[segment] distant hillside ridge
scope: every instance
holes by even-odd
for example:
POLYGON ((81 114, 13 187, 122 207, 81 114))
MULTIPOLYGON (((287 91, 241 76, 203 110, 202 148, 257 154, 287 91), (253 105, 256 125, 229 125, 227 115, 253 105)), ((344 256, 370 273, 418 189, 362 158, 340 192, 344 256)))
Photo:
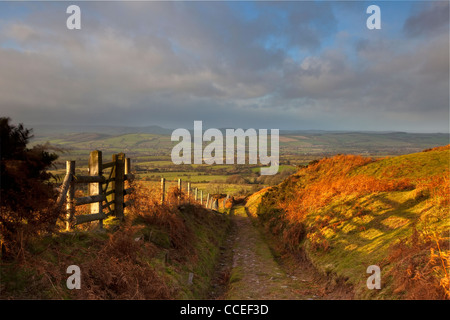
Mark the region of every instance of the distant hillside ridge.
MULTIPOLYGON (((300 164, 305 165, 313 159, 341 153, 346 154, 356 154, 377 157, 391 156, 418 152, 431 146, 440 146, 449 143, 449 135, 442 133, 417 133, 383 132, 306 131, 292 131, 280 130, 279 147, 280 161, 286 164, 296 165, 300 164)), ((70 150, 70 154, 85 155, 95 148, 107 152, 113 153, 119 148, 136 157, 147 158, 156 155, 170 161, 172 147, 178 142, 171 141, 172 130, 153 125, 140 127, 117 126, 70 125, 66 126, 54 125, 43 126, 37 125, 33 127, 34 138, 31 142, 32 145, 49 143, 53 146, 70 150)), ((65 160, 69 154, 65 154, 61 160, 65 160)), ((225 134, 225 129, 221 128, 222 133, 225 134)), ((202 129, 207 130, 206 126, 202 129)))
POLYGON ((161 127, 156 125, 144 126, 122 126, 90 125, 51 125, 33 125, 33 131, 37 137, 50 136, 77 133, 94 133, 110 135, 120 135, 127 134, 144 133, 148 134, 169 135, 171 134, 173 130, 161 127))
POLYGON ((449 258, 450 254, 449 241, 450 224, 449 213, 450 191, 449 176, 450 144, 406 155, 380 159, 351 155, 338 155, 311 162, 280 184, 253 195, 248 200, 249 212, 257 215, 267 231, 276 236, 286 249, 293 252, 302 251, 320 271, 331 276, 336 281, 343 281, 352 285, 355 291, 355 297, 365 299, 449 299, 449 258), (367 269, 371 264, 381 267, 381 290, 369 290, 366 284, 368 276, 367 269))

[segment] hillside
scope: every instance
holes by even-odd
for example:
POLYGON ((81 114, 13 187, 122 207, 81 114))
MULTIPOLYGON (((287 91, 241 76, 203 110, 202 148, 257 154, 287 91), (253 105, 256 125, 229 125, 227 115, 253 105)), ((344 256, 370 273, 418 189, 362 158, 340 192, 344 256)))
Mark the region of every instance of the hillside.
MULTIPOLYGON (((280 131, 280 154, 282 163, 305 164, 315 158, 341 153, 361 154, 376 157, 392 155, 400 155, 419 151, 430 146, 436 146, 448 143, 448 134, 438 133, 369 132, 293 131, 280 131)), ((65 148, 68 152, 61 157, 86 156, 92 150, 97 149, 112 153, 125 150, 129 155, 142 161, 161 160, 170 160, 171 149, 177 143, 170 141, 172 130, 160 128, 155 126, 130 128, 126 127, 110 127, 68 126, 63 129, 57 126, 50 126, 46 127, 38 126, 33 131, 35 136, 32 145, 50 142, 53 146, 65 148), (148 150, 152 150, 151 155, 148 150)))
POLYGON ((159 205, 160 193, 143 181, 136 181, 132 204, 123 224, 112 217, 104 220, 104 230, 98 230, 96 223, 78 227, 72 232, 58 232, 30 238, 25 242, 18 241, 20 250, 16 258, 5 255, 0 273, 2 279, 0 297, 4 299, 276 299, 441 299, 448 298, 449 246, 449 171, 450 147, 446 146, 408 155, 378 159, 352 155, 339 155, 312 162, 276 186, 264 188, 247 198, 232 198, 221 213, 208 210, 197 204, 178 204, 176 189, 169 189, 168 204, 159 205), (83 271, 83 290, 71 291, 66 287, 67 265, 77 264, 83 271), (367 266, 376 265, 381 268, 381 290, 367 290, 367 266))
POLYGON ((159 205, 159 195, 145 186, 135 183, 133 196, 134 202, 127 214, 126 221, 122 224, 113 217, 104 220, 104 228, 100 230, 95 222, 76 226, 72 232, 64 232, 61 227, 59 232, 41 235, 21 244, 20 256, 0 256, 2 264, 0 270, 0 299, 70 299, 131 300, 147 299, 162 299, 166 300, 181 299, 207 299, 211 294, 211 287, 221 248, 228 231, 229 219, 226 215, 212 212, 197 204, 187 204, 177 205, 175 191, 171 190, 167 196, 168 203, 159 205), (65 283, 68 277, 66 271, 67 267, 74 264, 80 267, 82 278, 82 290, 69 290, 65 283))
POLYGON ((272 234, 291 252, 303 252, 319 270, 339 281, 353 285, 356 298, 371 299, 436 299, 449 298, 449 238, 450 222, 448 218, 449 198, 449 168, 450 150, 448 146, 411 154, 377 160, 354 155, 340 155, 312 162, 277 186, 262 191, 249 198, 247 204, 250 213, 257 215, 267 230, 272 234), (368 276, 366 270, 371 264, 381 267, 381 290, 368 290, 366 283, 368 276))
MULTIPOLYGON (((408 136, 400 133, 391 135, 391 145, 374 134, 372 144, 376 151, 365 157, 364 146, 351 138, 363 133, 313 133, 309 136, 281 136, 284 147, 291 150, 281 160, 280 172, 276 176, 261 177, 256 166, 238 165, 189 165, 177 166, 164 158, 171 145, 168 136, 144 133, 111 134, 74 132, 50 140, 55 146, 71 148, 66 160, 77 154, 75 179, 81 179, 86 170, 87 158, 81 155, 95 149, 104 149, 106 159, 113 152, 124 151, 133 159, 132 172, 135 178, 127 192, 125 221, 110 214, 103 224, 87 223, 66 231, 66 212, 52 209, 60 185, 66 169, 57 165, 44 177, 49 184, 31 184, 33 191, 16 193, 18 201, 1 208, 1 225, 6 232, 1 237, 0 299, 246 299, 250 300, 277 299, 304 300, 315 299, 449 299, 449 170, 450 146, 432 148, 416 153, 381 158, 379 154, 398 147, 395 152, 400 154, 411 148, 408 136), (229 200, 219 202, 220 212, 206 208, 202 200, 196 201, 178 189, 178 178, 209 195, 229 200), (354 147, 360 151, 347 155, 339 154, 323 158, 332 149, 319 142, 311 146, 319 153, 298 155, 292 143, 322 139, 342 151, 354 147), (71 291, 67 285, 67 267, 75 264, 83 271, 83 291, 71 291), (381 290, 367 289, 367 268, 374 265, 381 267, 381 290), (38 190, 50 190, 32 203, 23 201, 38 190), (161 204, 161 176, 167 179, 166 200, 161 204), (320 154, 322 160, 311 160, 320 154)), ((86 202, 89 188, 78 187, 75 197, 86 202)), ((26 170, 16 170, 17 161, 13 158, 7 168, 14 177, 26 170)), ((81 203, 75 210, 75 215, 90 213, 92 209, 81 203)), ((16 179, 20 185, 30 186, 30 179, 16 179)), ((36 147, 39 154, 51 145, 36 147)), ((113 204, 106 198, 102 204, 106 208, 113 204)), ((105 193, 113 194, 105 181, 105 193)))

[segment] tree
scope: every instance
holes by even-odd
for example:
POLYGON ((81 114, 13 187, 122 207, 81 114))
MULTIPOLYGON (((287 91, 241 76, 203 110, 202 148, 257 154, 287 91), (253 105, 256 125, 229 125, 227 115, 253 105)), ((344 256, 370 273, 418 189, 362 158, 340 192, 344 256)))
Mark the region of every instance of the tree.
POLYGON ((12 250, 17 243, 23 243, 25 239, 42 231, 52 229, 59 214, 53 206, 56 195, 55 187, 49 182, 50 174, 46 171, 59 156, 51 151, 51 146, 47 144, 34 146, 30 150, 27 145, 32 137, 32 129, 27 129, 21 124, 16 126, 10 124, 10 118, 1 117, 0 122, 0 172, 1 176, 0 185, 0 240, 7 249, 12 250))

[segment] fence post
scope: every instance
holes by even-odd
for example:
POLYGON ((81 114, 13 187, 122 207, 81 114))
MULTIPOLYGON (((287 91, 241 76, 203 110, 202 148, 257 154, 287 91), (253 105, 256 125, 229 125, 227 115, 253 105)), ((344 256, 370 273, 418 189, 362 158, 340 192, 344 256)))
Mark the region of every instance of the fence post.
POLYGON ((190 203, 190 197, 191 189, 191 185, 189 181, 187 184, 187 195, 188 203, 190 203))
POLYGON ((164 204, 165 200, 165 178, 161 178, 161 204, 164 204))
POLYGON ((66 175, 70 175, 72 176, 67 193, 67 197, 66 208, 67 212, 66 219, 66 231, 70 231, 70 224, 73 218, 74 218, 75 208, 74 202, 75 188, 75 182, 74 178, 75 172, 75 161, 66 161, 66 175))
MULTIPOLYGON (((98 150, 90 152, 89 163, 89 176, 102 176, 102 152, 98 150)), ((102 195, 102 184, 97 182, 93 183, 89 183, 89 196, 98 195, 102 195)), ((91 214, 98 214, 96 213, 102 214, 102 201, 90 204, 90 210, 91 214)), ((103 229, 103 220, 99 220, 99 227, 103 229)))
POLYGON ((200 195, 201 193, 200 198, 200 204, 203 205, 203 190, 200 190, 200 195))
MULTIPOLYGON (((124 196, 126 193, 126 188, 130 188, 131 186, 130 182, 131 176, 131 158, 125 158, 124 169, 124 175, 126 175, 127 176, 126 183, 124 181, 124 196)), ((127 215, 129 212, 129 206, 131 203, 129 200, 128 202, 124 202, 124 215, 127 215)))
POLYGON ((195 188, 194 195, 194 199, 196 203, 198 200, 198 188, 195 188))
POLYGON ((178 179, 178 204, 180 203, 182 188, 182 180, 180 179, 178 179))
POLYGON ((115 164, 112 185, 114 191, 113 196, 114 194, 114 213, 117 218, 123 220, 124 216, 123 212, 124 204, 124 182, 125 160, 125 155, 126 154, 122 153, 117 154, 113 155, 113 161, 115 164))
POLYGON ((206 203, 205 207, 208 208, 210 197, 209 192, 207 195, 206 203))
POLYGON ((131 158, 125 158, 125 163, 124 174, 126 174, 126 175, 131 173, 131 158))

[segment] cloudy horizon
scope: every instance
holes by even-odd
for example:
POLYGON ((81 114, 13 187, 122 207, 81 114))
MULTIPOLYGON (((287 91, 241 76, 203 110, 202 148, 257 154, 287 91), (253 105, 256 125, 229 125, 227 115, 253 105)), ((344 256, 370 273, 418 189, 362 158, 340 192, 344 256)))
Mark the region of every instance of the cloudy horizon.
POLYGON ((98 125, 145 126, 156 125, 167 128, 192 128, 194 120, 202 120, 205 127, 225 128, 277 128, 283 130, 395 131, 418 132, 449 132, 449 2, 385 1, 356 2, 308 1, 239 1, 180 2, 0 2, 0 99, 1 115, 26 124, 98 125), (82 14, 82 30, 67 30, 66 25, 66 7, 72 3, 80 6, 82 14), (381 8, 382 30, 368 30, 366 8, 373 3, 381 8))

